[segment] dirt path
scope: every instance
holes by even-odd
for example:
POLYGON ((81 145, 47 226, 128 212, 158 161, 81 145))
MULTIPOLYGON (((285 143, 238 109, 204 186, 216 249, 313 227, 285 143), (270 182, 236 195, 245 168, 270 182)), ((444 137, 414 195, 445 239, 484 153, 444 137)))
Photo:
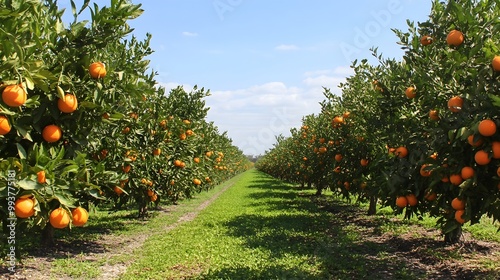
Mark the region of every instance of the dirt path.
MULTIPOLYGON (((22 264, 17 268, 17 273, 13 275, 3 274, 0 270, 0 279, 14 279, 19 280, 26 279, 47 280, 51 279, 68 280, 75 279, 71 277, 55 276, 51 274, 51 262, 56 259, 65 258, 72 256, 78 261, 84 261, 95 263, 100 266, 101 273, 97 280, 107 280, 118 279, 125 272, 127 268, 134 261, 111 261, 122 255, 126 256, 132 254, 141 247, 149 237, 153 236, 156 232, 148 231, 128 236, 119 236, 111 234, 103 234, 101 238, 95 243, 74 247, 74 244, 67 244, 61 245, 52 252, 43 251, 37 252, 30 258, 23 260, 22 264)), ((174 223, 166 226, 161 230, 162 234, 174 229, 184 223, 194 220, 198 214, 214 202, 217 198, 234 184, 234 182, 224 187, 207 200, 202 203, 192 211, 184 214, 174 223)), ((169 212, 175 211, 176 205, 171 205, 161 211, 161 215, 168 215, 169 212)))

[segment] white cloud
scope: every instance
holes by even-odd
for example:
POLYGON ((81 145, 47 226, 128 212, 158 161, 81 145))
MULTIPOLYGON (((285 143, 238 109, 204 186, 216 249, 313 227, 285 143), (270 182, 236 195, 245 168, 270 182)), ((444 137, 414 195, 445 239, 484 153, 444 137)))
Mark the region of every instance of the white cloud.
MULTIPOLYGON (((320 108, 319 102, 324 101, 323 86, 331 89, 333 93, 340 94, 338 84, 344 81, 352 72, 349 67, 336 67, 338 68, 313 71, 304 73, 304 79, 301 87, 292 87, 278 81, 259 84, 246 88, 220 91, 222 90, 211 89, 211 96, 206 98, 206 104, 210 108, 207 119, 214 122, 221 132, 227 131, 229 137, 233 139, 233 143, 248 154, 262 154, 273 146, 275 142, 275 136, 282 134, 286 136, 290 135, 290 129, 301 125, 302 116, 320 113, 320 108)), ((174 88, 180 84, 171 82, 160 84, 167 89, 174 88)), ((189 85, 183 85, 187 91, 193 88, 189 85)))
POLYGON ((275 50, 282 51, 290 51, 299 50, 299 47, 295 45, 287 45, 283 44, 278 46, 277 47, 276 45, 275 50))
POLYGON ((196 33, 184 31, 183 33, 182 31, 182 35, 188 37, 195 37, 199 35, 196 33))

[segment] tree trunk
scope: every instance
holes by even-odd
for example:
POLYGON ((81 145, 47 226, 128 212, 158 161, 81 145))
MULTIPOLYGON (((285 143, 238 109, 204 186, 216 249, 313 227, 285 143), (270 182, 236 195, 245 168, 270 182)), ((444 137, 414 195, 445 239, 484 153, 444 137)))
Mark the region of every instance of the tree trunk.
POLYGON ((54 234, 54 229, 50 223, 47 223, 45 227, 43 229, 41 233, 41 245, 45 247, 52 247, 55 245, 54 234))
POLYGON ((370 196, 370 201, 368 210, 367 215, 375 215, 377 210, 376 205, 377 207, 377 200, 378 200, 376 196, 370 196))
POLYGON ((460 226, 458 227, 452 231, 445 234, 445 239, 443 240, 447 243, 455 244, 456 243, 460 242, 462 237, 462 227, 460 226))

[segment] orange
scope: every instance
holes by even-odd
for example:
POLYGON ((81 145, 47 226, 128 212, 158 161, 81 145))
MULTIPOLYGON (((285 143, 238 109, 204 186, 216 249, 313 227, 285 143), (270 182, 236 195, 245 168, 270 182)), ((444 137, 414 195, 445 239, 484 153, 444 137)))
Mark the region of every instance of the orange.
POLYGON ((458 223, 463 224, 466 222, 464 218, 463 217, 463 216, 465 212, 465 210, 457 210, 455 213, 455 219, 458 223))
POLYGON ((107 72, 105 66, 105 64, 101 62, 93 62, 89 67, 89 74, 90 74, 92 78, 96 79, 103 78, 106 76, 107 72))
POLYGON ((179 167, 183 166, 182 165, 182 161, 180 160, 175 160, 174 162, 174 166, 179 167))
POLYGON ((124 134, 128 134, 130 131, 130 127, 126 126, 128 127, 123 128, 122 133, 124 134))
POLYGON ((398 198, 397 196, 396 202, 396 206, 400 208, 404 208, 408 205, 408 201, 406 197, 404 196, 399 196, 398 198))
POLYGON ((415 88, 410 86, 411 87, 408 87, 405 91, 405 95, 410 99, 412 99, 416 97, 416 92, 415 88))
POLYGON ((151 196, 150 197, 150 201, 154 202, 158 199, 158 195, 155 193, 151 196))
POLYGON ((334 116, 333 123, 338 124, 340 124, 344 122, 344 118, 341 116, 336 116, 335 118, 334 116))
POLYGON ((420 169, 420 175, 424 177, 428 177, 430 176, 432 171, 430 170, 426 170, 427 167, 431 165, 427 164, 423 164, 420 169))
POLYGON ((23 105, 26 101, 27 97, 27 93, 23 86, 21 85, 9 85, 7 86, 6 86, 2 93, 2 99, 5 104, 11 107, 18 107, 23 105))
POLYGON ((467 140, 470 145, 474 147, 478 147, 482 145, 483 143, 483 138, 479 136, 480 137, 478 137, 474 135, 469 135, 471 136, 468 136, 467 140))
POLYGON ((465 208, 465 201, 461 200, 460 198, 456 197, 451 201, 451 205, 454 210, 464 210, 465 208))
POLYGON ((407 199, 409 205, 412 206, 416 206, 418 204, 418 200, 416 196, 413 194, 408 194, 410 195, 406 195, 406 199, 407 199))
POLYGON ((466 180, 472 178, 474 176, 475 172, 473 168, 468 166, 466 166, 461 169, 461 175, 462 179, 466 180))
POLYGON ((34 207, 35 203, 33 199, 28 197, 20 197, 22 198, 18 198, 15 202, 14 210, 15 214, 18 218, 28 218, 34 215, 35 211, 34 207))
POLYGON ((64 99, 59 98, 58 103, 58 107, 61 112, 66 113, 70 113, 74 112, 77 108, 78 104, 77 98, 72 94, 66 94, 64 97, 64 99))
POLYGON ((343 118, 345 119, 350 117, 350 113, 351 112, 347 111, 343 113, 343 118))
POLYGON ((474 157, 475 160, 478 165, 488 165, 491 160, 489 157, 489 153, 483 150, 478 150, 480 151, 477 151, 474 157))
POLYGON ((368 159, 361 159, 360 163, 362 167, 363 165, 364 167, 367 166, 369 162, 368 159))
POLYGON ((201 180, 197 179, 193 179, 193 183, 196 185, 200 185, 201 184, 201 180))
POLYGON ((433 40, 431 36, 426 35, 421 37, 420 42, 423 46, 426 46, 432 43, 433 40))
POLYGON ((335 160, 338 162, 342 161, 343 157, 342 154, 336 154, 335 156, 335 160))
POLYGON ((500 177, 500 167, 498 167, 496 173, 497 171, 497 176, 500 177))
POLYGON ((500 142, 498 141, 494 141, 492 142, 492 146, 493 158, 496 159, 500 159, 500 142))
POLYGON ((161 149, 159 148, 155 148, 153 151, 153 155, 155 156, 159 156, 161 153, 161 149))
POLYGON ((43 129, 42 134, 42 136, 45 141, 50 143, 57 142, 62 136, 62 131, 60 127, 56 125, 48 125, 43 129))
POLYGON ((448 105, 448 109, 452 112, 456 113, 461 111, 463 106, 463 99, 459 96, 455 96, 451 98, 450 98, 447 105, 448 105))
POLYGON ((183 123, 186 125, 190 125, 191 123, 191 121, 186 119, 187 120, 183 120, 183 123))
POLYGON ((66 210, 60 207, 51 212, 49 217, 49 221, 51 225, 55 228, 60 229, 64 228, 68 226, 70 222, 70 216, 66 210))
POLYGON ((200 163, 200 158, 196 157, 192 160, 196 163, 200 163))
POLYGON ((126 166, 122 166, 122 170, 124 173, 128 173, 131 169, 131 166, 129 165, 124 165, 126 166))
POLYGON ((152 196, 156 193, 151 189, 148 189, 147 191, 147 195, 151 197, 152 196))
POLYGON ((464 39, 464 36, 462 32, 457 30, 451 30, 448 34, 446 40, 448 45, 455 46, 459 46, 463 43, 464 39))
POLYGON ((10 122, 9 121, 7 117, 0 115, 0 135, 5 135, 10 132, 11 128, 10 122))
POLYGON ((492 61, 492 66, 495 72, 496 71, 500 71, 500 56, 495 56, 492 61))
POLYGON ((179 136, 180 140, 185 140, 187 137, 188 136, 184 133, 181 133, 179 136))
POLYGON ((350 183, 348 182, 344 182, 344 184, 343 185, 346 190, 350 190, 350 183))
POLYGON ((87 210, 81 207, 78 207, 73 210, 72 211, 72 224, 75 226, 82 226, 86 224, 89 216, 87 210))
POLYGON ((479 123, 478 130, 481 135, 487 137, 491 136, 495 134, 497 129, 496 124, 495 122, 489 119, 484 119, 486 120, 483 120, 479 123))
POLYGON ((114 190, 114 191, 119 197, 123 192, 123 191, 120 187, 116 186, 115 186, 113 190, 114 190))
POLYGON ((398 147, 395 151, 395 153, 398 157, 403 158, 407 156, 408 155, 408 151, 406 147, 402 146, 398 147))
POLYGON ((429 117, 431 120, 438 121, 440 119, 439 114, 437 110, 430 110, 429 113, 429 117))
POLYGON ((335 173, 340 173, 341 171, 341 167, 339 166, 337 166, 334 170, 335 173))
POLYGON ((46 182, 46 177, 45 172, 46 171, 42 170, 38 172, 37 173, 37 182, 41 184, 45 184, 46 182))
POLYGON ((429 201, 433 201, 437 198, 437 194, 434 192, 427 192, 425 196, 425 199, 429 201))
POLYGON ((451 183, 452 184, 456 186, 460 185, 463 181, 463 179, 461 175, 459 174, 453 174, 451 175, 450 175, 449 179, 451 183))

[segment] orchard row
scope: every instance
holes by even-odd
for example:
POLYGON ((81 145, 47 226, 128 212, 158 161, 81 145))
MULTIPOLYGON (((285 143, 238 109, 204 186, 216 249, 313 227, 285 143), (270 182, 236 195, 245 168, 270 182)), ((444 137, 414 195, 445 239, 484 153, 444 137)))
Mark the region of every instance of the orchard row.
POLYGON ((0 72, 2 99, 0 103, 0 214, 5 235, 9 217, 17 216, 17 231, 42 230, 45 241, 50 243, 53 229, 84 225, 89 217, 88 207, 112 207, 116 209, 132 203, 138 207, 140 216, 146 215, 147 208, 158 204, 160 200, 172 203, 208 189, 250 167, 248 160, 224 133, 219 132, 217 127, 205 119, 208 111, 204 99, 210 92, 196 88, 187 93, 181 86, 168 92, 158 85, 146 59, 152 52, 149 46, 150 34, 142 42, 134 36, 127 22, 143 13, 139 6, 123 0, 111 1, 111 7, 90 6, 87 0, 79 10, 71 0, 74 21, 67 26, 62 21, 63 12, 54 0, 36 1, 13 0, 0 4, 2 35, 0 54, 3 60, 0 72), (90 10, 91 20, 79 20, 80 12, 90 10))
POLYGON ((428 214, 439 218, 438 222, 448 241, 458 241, 463 223, 478 223, 485 215, 497 221, 500 217, 500 130, 499 92, 500 86, 500 43, 499 26, 500 10, 496 1, 475 1, 459 0, 443 3, 434 0, 428 21, 416 23, 408 21, 409 28, 407 32, 395 30, 405 55, 399 60, 385 58, 372 48, 377 64, 372 66, 366 59, 352 63, 354 74, 339 86, 343 94, 336 96, 327 89, 320 114, 304 116, 301 128, 292 129, 290 137, 280 139, 256 166, 262 170, 282 179, 316 188, 319 195, 325 188, 347 197, 355 196, 370 201, 369 213, 375 213, 377 204, 393 206, 397 213, 405 212, 405 217, 428 214))

